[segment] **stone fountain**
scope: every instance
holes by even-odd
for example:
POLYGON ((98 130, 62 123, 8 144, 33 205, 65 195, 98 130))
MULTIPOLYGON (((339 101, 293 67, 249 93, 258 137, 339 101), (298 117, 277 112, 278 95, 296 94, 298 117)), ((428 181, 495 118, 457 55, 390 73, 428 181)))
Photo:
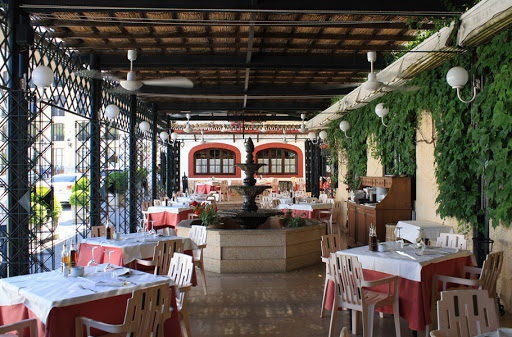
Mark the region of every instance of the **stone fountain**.
POLYGON ((255 163, 253 155, 254 149, 253 139, 249 137, 245 144, 246 154, 246 163, 235 164, 235 166, 240 167, 247 177, 243 180, 244 185, 235 186, 231 186, 230 189, 235 190, 240 194, 244 196, 244 202, 241 209, 233 209, 219 210, 219 215, 224 216, 233 217, 236 222, 244 229, 255 229, 262 224, 271 216, 283 214, 280 210, 264 209, 258 209, 255 199, 260 194, 266 189, 271 188, 270 186, 256 186, 256 180, 254 177, 255 172, 261 167, 267 164, 255 163))

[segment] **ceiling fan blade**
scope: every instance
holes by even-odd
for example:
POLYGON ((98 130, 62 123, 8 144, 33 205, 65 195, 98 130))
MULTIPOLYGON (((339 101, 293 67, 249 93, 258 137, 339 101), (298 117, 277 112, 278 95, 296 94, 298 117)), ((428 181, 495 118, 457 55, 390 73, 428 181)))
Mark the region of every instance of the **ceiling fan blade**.
POLYGON ((153 79, 147 80, 143 80, 144 85, 155 86, 179 87, 184 88, 193 88, 194 85, 192 81, 184 77, 168 77, 170 78, 153 79))
POLYGON ((109 81, 114 81, 119 82, 120 80, 118 77, 109 72, 100 72, 102 71, 91 69, 93 70, 82 69, 84 70, 79 70, 74 72, 75 75, 80 77, 92 79, 97 79, 109 81))

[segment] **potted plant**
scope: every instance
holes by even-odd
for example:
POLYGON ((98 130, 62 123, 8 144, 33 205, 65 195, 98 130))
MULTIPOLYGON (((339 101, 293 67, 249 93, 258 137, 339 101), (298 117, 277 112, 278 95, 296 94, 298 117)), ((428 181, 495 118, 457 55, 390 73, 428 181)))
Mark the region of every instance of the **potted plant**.
POLYGON ((288 210, 284 215, 283 217, 284 221, 284 227, 287 228, 292 228, 301 227, 305 225, 305 220, 301 217, 305 215, 302 212, 300 217, 294 217, 291 210, 288 210))
POLYGON ((191 204, 194 208, 194 211, 197 216, 201 219, 203 227, 204 226, 208 226, 217 224, 220 220, 219 216, 218 216, 216 207, 212 204, 208 204, 204 203, 200 204, 195 201, 191 204))
POLYGON ((128 189, 128 171, 123 171, 121 172, 112 172, 107 176, 108 186, 108 192, 114 195, 114 207, 118 207, 124 203, 125 192, 126 193, 128 189))
POLYGON ((60 202, 53 198, 53 210, 51 210, 50 190, 51 189, 45 186, 37 186, 31 194, 31 206, 33 211, 30 220, 31 225, 36 226, 47 221, 50 216, 52 217, 53 229, 56 230, 59 224, 59 219, 62 214, 62 206, 60 202))

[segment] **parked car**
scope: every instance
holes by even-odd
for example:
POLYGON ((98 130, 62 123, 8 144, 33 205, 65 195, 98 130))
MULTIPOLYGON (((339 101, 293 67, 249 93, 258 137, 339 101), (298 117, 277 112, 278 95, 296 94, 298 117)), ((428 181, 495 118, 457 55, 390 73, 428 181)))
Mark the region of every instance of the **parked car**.
POLYGON ((75 182, 81 178, 84 175, 80 173, 69 173, 67 174, 57 174, 51 178, 51 184, 54 190, 54 195, 57 201, 58 201, 62 204, 69 204, 70 197, 72 193, 71 189, 75 182))

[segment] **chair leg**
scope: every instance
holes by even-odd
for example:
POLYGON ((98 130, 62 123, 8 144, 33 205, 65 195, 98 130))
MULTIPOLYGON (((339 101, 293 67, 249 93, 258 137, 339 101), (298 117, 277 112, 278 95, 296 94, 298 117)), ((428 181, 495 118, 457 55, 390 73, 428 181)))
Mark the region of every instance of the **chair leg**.
POLYGON ((399 306, 398 295, 393 304, 393 313, 394 317, 395 329, 396 337, 401 337, 400 321, 399 310, 399 306))
POLYGON ((352 334, 357 335, 355 334, 359 334, 359 328, 360 316, 358 311, 356 310, 351 310, 352 316, 352 334))
POLYGON ((188 317, 188 312, 187 310, 184 310, 180 311, 181 320, 183 324, 182 325, 182 333, 183 331, 183 325, 184 325, 186 337, 191 337, 191 333, 190 324, 188 317))
POLYGON ((328 285, 329 280, 326 274, 325 281, 323 296, 322 301, 321 312, 320 317, 322 318, 324 313, 326 300, 326 297, 328 285))
POLYGON ((374 305, 370 305, 366 307, 363 306, 363 313, 362 311, 363 319, 363 337, 372 337, 373 335, 373 330, 374 310, 374 305))
POLYGON ((207 289, 205 273, 204 268, 202 261, 197 265, 201 273, 202 278, 202 282, 203 286, 204 294, 207 295, 207 289))
POLYGON ((338 307, 336 295, 335 293, 335 297, 333 305, 331 312, 331 316, 329 329, 329 333, 328 337, 332 337, 334 332, 335 326, 336 317, 338 312, 338 307))

